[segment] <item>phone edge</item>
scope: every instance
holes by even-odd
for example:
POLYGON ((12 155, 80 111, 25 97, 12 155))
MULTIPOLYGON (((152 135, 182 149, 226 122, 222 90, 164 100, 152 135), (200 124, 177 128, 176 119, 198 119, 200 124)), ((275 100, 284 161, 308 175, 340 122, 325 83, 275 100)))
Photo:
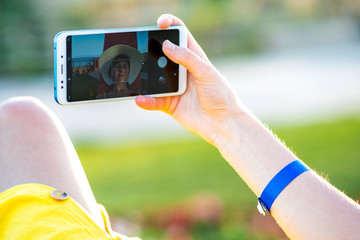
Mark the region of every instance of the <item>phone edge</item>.
MULTIPOLYGON (((73 35, 88 34, 92 34, 97 32, 102 33, 113 33, 114 31, 119 32, 140 31, 162 30, 171 29, 178 29, 184 34, 182 39, 180 33, 179 40, 179 47, 181 42, 181 46, 187 48, 187 34, 186 27, 182 25, 173 25, 168 28, 164 29, 160 29, 159 27, 155 26, 138 27, 122 28, 93 29, 76 30, 62 31, 56 34, 54 38, 54 98, 57 103, 62 106, 77 105, 96 103, 113 102, 129 100, 135 99, 137 96, 132 96, 120 98, 99 99, 95 99, 82 101, 72 102, 68 102, 66 98, 64 99, 65 101, 63 103, 58 94, 58 83, 57 68, 58 60, 57 62, 58 50, 58 39, 61 34, 66 34, 66 36, 73 35)), ((179 65, 179 73, 182 69, 182 74, 184 74, 185 79, 181 87, 179 83, 179 91, 172 93, 165 93, 145 95, 145 96, 156 97, 160 97, 175 96, 183 94, 187 88, 187 69, 180 64, 179 65)))

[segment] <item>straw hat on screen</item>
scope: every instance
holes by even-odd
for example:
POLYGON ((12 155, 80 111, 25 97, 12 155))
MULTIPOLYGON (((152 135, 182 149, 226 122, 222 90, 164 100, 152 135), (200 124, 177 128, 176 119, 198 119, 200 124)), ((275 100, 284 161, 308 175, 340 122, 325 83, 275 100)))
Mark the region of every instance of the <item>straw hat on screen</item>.
POLYGON ((130 69, 129 76, 127 81, 130 85, 134 82, 140 71, 142 67, 143 57, 141 53, 136 49, 127 45, 119 44, 111 47, 105 50, 100 57, 99 64, 100 72, 104 80, 108 85, 112 85, 114 82, 112 78, 110 69, 112 65, 113 61, 117 56, 122 55, 128 56, 130 63, 130 69))

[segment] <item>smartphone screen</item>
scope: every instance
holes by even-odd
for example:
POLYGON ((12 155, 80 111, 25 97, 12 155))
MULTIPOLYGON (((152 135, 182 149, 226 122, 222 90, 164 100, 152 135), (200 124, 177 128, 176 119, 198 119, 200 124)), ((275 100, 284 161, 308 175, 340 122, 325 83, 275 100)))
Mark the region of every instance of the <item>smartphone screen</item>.
POLYGON ((66 97, 68 102, 74 102, 98 99, 105 99, 127 97, 139 95, 148 95, 166 93, 177 92, 179 87, 179 65, 168 59, 162 51, 162 45, 163 41, 168 40, 179 46, 179 29, 169 29, 167 30, 159 30, 128 32, 104 33, 77 35, 70 35, 66 37, 66 78, 67 82, 66 97))

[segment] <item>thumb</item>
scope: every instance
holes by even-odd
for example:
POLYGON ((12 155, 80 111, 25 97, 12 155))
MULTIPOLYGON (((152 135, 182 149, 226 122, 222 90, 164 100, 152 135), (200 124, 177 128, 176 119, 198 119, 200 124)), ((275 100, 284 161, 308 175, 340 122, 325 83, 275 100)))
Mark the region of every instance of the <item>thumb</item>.
POLYGON ((170 113, 169 108, 170 110, 170 98, 168 97, 152 98, 154 97, 144 96, 140 95, 135 98, 135 101, 138 106, 146 110, 159 110, 163 111, 167 113, 170 113))

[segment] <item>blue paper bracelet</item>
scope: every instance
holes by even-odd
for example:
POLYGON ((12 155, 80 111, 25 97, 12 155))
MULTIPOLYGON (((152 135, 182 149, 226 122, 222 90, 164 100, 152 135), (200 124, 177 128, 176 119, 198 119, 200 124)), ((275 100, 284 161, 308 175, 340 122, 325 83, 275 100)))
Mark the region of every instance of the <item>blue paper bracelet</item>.
POLYGON ((299 160, 295 160, 282 169, 277 175, 275 175, 265 188, 262 193, 258 200, 258 204, 257 208, 261 214, 265 215, 265 211, 270 213, 270 210, 273 203, 278 196, 288 184, 301 174, 310 169, 309 167, 299 160))

